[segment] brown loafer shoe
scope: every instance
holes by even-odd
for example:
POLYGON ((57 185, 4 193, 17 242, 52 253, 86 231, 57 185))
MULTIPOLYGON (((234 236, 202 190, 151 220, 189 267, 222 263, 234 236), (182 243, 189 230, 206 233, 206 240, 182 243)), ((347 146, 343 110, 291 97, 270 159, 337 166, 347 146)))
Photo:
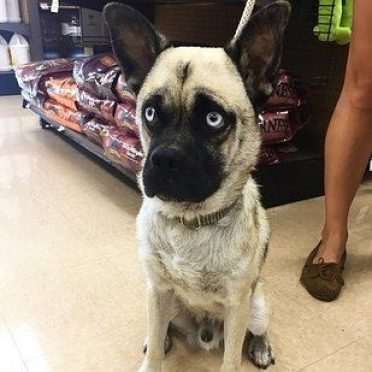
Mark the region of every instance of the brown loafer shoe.
POLYGON ((335 300, 339 295, 344 284, 343 273, 347 254, 345 250, 340 263, 325 263, 320 260, 319 264, 314 264, 313 261, 317 253, 321 243, 321 241, 316 248, 309 255, 303 268, 300 281, 310 295, 319 300, 329 302, 335 300))

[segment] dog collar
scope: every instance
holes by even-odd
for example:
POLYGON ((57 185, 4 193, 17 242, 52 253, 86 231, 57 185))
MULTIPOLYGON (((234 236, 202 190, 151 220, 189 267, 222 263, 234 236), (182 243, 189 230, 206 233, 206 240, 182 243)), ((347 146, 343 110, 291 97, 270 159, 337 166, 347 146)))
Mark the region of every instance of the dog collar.
POLYGON ((183 217, 176 217, 175 220, 183 227, 195 231, 199 230, 203 227, 212 225, 217 222, 223 218, 236 206, 236 202, 231 205, 214 213, 202 216, 198 216, 190 220, 188 220, 183 217))

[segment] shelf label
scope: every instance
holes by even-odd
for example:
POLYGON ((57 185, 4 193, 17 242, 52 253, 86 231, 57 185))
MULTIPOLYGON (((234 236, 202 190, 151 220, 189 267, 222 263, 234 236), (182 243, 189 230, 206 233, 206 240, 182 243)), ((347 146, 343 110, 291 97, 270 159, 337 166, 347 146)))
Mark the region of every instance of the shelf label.
POLYGON ((51 12, 54 13, 58 13, 59 11, 59 0, 52 0, 51 12))

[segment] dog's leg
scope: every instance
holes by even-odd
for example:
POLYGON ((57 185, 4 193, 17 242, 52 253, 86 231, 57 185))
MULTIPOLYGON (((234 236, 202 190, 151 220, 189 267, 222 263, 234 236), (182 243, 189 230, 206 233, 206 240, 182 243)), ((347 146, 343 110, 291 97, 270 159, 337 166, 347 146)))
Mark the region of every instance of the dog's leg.
POLYGON ((246 330, 244 325, 246 325, 249 314, 249 300, 244 296, 238 304, 229 306, 225 309, 224 332, 225 347, 223 364, 221 368, 221 372, 235 372, 240 370, 242 361, 242 352, 244 339, 246 335, 246 330))
MULTIPOLYGON (((172 340, 170 334, 170 330, 169 327, 167 333, 164 347, 165 353, 166 354, 168 354, 172 348, 173 345, 172 340)), ((148 337, 146 337, 143 348, 143 353, 145 354, 147 353, 148 341, 148 337)))
POLYGON ((269 313, 265 298, 263 283, 259 280, 257 280, 253 292, 250 303, 251 303, 250 310, 250 317, 248 325, 248 331, 246 339, 248 358, 259 368, 265 368, 275 363, 275 359, 271 344, 267 336, 267 332, 269 324, 269 313))
POLYGON ((186 311, 181 311, 176 317, 172 319, 171 323, 171 327, 175 327, 173 328, 182 333, 186 338, 190 345, 195 348, 199 345, 198 342, 198 326, 194 318, 186 311))
POLYGON ((161 366, 165 353, 164 347, 170 321, 174 315, 173 292, 170 290, 161 290, 151 286, 148 290, 148 341, 146 357, 139 371, 142 372, 161 372, 161 366))

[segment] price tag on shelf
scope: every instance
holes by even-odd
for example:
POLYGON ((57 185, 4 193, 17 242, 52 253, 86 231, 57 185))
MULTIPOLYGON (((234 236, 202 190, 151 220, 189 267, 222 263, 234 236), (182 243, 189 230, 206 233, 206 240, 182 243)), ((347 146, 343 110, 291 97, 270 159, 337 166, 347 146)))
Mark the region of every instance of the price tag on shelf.
POLYGON ((54 0, 52 1, 51 12, 54 13, 58 13, 59 11, 59 0, 54 0))

